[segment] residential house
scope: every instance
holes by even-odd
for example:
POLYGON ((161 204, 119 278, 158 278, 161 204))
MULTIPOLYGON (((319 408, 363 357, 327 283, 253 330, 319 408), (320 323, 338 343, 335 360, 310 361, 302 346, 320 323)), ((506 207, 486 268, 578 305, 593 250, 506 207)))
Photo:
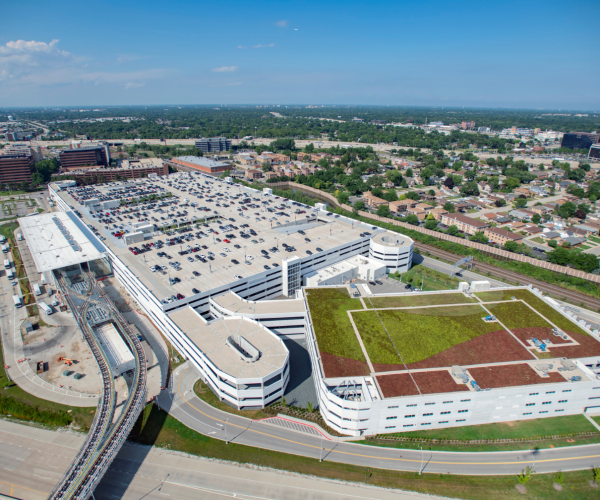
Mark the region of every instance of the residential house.
POLYGON ((442 223, 448 226, 454 225, 458 227, 458 229, 468 234, 474 234, 482 231, 490 225, 488 223, 480 221, 476 219, 465 216, 461 214, 447 214, 442 216, 442 223))
POLYGON ((575 247, 586 242, 586 238, 582 237, 571 236, 564 238, 560 242, 561 245, 564 245, 566 243, 570 245, 571 247, 575 247))
POLYGON ((518 196, 523 195, 526 197, 529 197, 530 195, 530 189, 526 187, 521 187, 513 189, 513 192, 517 194, 518 196))
POLYGON ((417 215, 418 218, 422 220, 426 218, 430 210, 434 209, 431 205, 425 204, 420 203, 412 207, 407 208, 407 213, 417 215))
POLYGON ((487 222, 491 222, 495 221, 498 217, 498 214, 492 212, 488 213, 484 213, 479 217, 487 222))
POLYGON ((539 235, 543 238, 547 240, 552 240, 556 239, 560 237, 560 235, 558 232, 554 231, 544 231, 539 235))
POLYGON ((514 209, 516 210, 511 210, 509 213, 510 216, 523 220, 530 220, 533 215, 535 215, 535 212, 529 210, 523 209, 514 209))
POLYGON ((484 229, 484 234, 490 241, 502 246, 509 241, 513 241, 517 243, 522 243, 523 237, 522 235, 500 228, 494 227, 484 229))
POLYGON ((468 210, 470 206, 470 204, 465 202, 459 202, 454 204, 455 208, 457 212, 464 212, 468 210))
POLYGON ((268 172, 264 173, 265 180, 267 180, 278 177, 281 175, 276 172, 268 172))
POLYGON ((586 236, 589 235, 598 235, 600 231, 600 225, 596 223, 588 221, 578 225, 574 226, 576 228, 586 232, 586 236))
POLYGON ((543 228, 540 227, 536 225, 526 225, 524 229, 525 232, 529 235, 535 235, 539 234, 543 232, 543 228))
POLYGON ((535 206, 529 207, 532 212, 542 215, 550 213, 554 210, 554 208, 546 205, 539 205, 535 206))

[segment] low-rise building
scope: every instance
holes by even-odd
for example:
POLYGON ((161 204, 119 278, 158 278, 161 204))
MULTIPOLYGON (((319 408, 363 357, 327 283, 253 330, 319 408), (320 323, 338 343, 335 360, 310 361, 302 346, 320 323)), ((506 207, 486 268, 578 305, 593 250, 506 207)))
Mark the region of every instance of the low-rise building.
POLYGON ((472 235, 478 232, 480 232, 489 227, 489 223, 488 223, 472 218, 459 214, 448 214, 442 216, 442 223, 448 226, 455 225, 459 230, 472 235))
POLYGON ((517 243, 522 243, 523 237, 522 235, 501 228, 495 227, 485 229, 484 234, 490 241, 498 244, 502 246, 509 241, 513 241, 517 243))

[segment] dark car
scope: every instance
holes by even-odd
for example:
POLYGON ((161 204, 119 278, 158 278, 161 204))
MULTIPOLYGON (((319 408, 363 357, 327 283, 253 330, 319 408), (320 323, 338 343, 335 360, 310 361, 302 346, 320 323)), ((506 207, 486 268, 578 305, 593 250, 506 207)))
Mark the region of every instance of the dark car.
POLYGON ((235 260, 237 259, 232 259, 231 261, 232 263, 237 265, 238 263, 239 265, 239 261, 235 260))
POLYGON ((196 288, 192 288, 192 292, 195 294, 197 294, 201 293, 200 290, 199 290, 196 288))
POLYGON ((264 269, 268 269, 267 270, 271 269, 270 266, 266 265, 264 265, 264 269))
POLYGON ((194 271, 191 273, 195 276, 200 276, 200 273, 198 271, 194 271))
POLYGON ((323 252, 322 248, 318 247, 315 249, 319 252, 323 252))
POLYGON ((308 255, 312 255, 314 253, 309 250, 306 250, 306 252, 308 255))

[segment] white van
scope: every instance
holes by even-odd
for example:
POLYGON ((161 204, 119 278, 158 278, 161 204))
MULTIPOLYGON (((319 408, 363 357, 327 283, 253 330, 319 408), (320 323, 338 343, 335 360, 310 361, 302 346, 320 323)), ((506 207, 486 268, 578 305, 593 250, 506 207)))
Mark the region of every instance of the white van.
POLYGON ((38 307, 42 309, 47 315, 51 315, 54 311, 52 308, 45 303, 44 302, 40 302, 36 305, 38 305, 38 307))

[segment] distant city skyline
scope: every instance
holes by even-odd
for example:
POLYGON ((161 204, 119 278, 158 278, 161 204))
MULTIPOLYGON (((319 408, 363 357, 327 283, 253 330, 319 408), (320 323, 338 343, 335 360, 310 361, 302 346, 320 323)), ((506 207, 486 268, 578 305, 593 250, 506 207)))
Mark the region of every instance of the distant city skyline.
POLYGON ((598 33, 595 23, 600 13, 600 2, 576 1, 566 4, 556 1, 506 2, 502 4, 477 3, 460 5, 439 1, 369 2, 304 2, 300 10, 296 4, 267 1, 260 4, 234 1, 223 4, 201 4, 187 0, 168 4, 154 0, 123 2, 108 0, 99 5, 64 0, 60 5, 34 2, 25 17, 20 4, 8 3, 3 6, 3 29, 0 33, 0 107, 147 105, 190 104, 238 104, 257 105, 291 103, 354 105, 381 105, 588 111, 600 108, 597 86, 600 76, 598 33))

